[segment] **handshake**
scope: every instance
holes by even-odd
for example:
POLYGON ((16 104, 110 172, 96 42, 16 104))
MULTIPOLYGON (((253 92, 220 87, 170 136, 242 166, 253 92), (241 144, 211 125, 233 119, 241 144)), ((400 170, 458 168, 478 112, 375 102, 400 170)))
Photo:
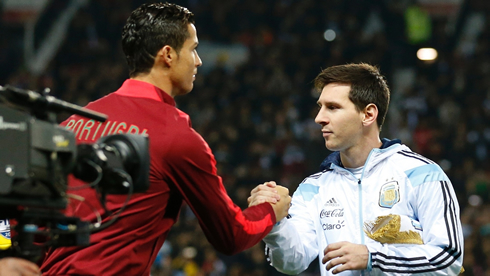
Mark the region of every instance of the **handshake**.
POLYGON ((291 200, 291 196, 289 196, 289 192, 288 188, 278 185, 274 181, 270 181, 263 184, 259 185, 251 191, 251 195, 248 200, 249 207, 260 204, 266 202, 270 203, 274 210, 276 218, 276 222, 278 222, 288 215, 288 211, 290 206, 291 200))

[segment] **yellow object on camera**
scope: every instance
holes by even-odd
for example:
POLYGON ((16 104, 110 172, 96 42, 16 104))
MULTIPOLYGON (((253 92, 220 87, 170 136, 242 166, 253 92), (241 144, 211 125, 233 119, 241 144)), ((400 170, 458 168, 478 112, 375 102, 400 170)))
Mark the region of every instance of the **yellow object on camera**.
POLYGON ((11 246, 10 231, 10 225, 8 220, 0 220, 0 250, 4 250, 9 248, 11 246))

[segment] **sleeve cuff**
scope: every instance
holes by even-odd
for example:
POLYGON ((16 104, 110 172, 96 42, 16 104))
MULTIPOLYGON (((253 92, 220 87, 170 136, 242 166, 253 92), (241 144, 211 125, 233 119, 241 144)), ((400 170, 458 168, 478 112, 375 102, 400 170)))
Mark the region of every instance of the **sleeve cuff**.
POLYGON ((369 254, 368 262, 366 270, 369 272, 373 271, 372 270, 372 254, 370 251, 369 254))
POLYGON ((268 237, 270 239, 276 236, 287 223, 285 222, 286 218, 284 218, 278 222, 276 222, 269 233, 268 234, 264 239, 264 240, 267 244, 268 237))

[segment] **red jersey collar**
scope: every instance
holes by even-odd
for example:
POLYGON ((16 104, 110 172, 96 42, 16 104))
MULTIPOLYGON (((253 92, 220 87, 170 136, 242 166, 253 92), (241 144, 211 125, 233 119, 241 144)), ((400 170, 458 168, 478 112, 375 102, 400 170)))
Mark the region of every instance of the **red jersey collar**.
POLYGON ((159 88, 149 83, 142 81, 131 79, 127 79, 119 89, 114 93, 116 94, 129 97, 145 98, 154 100, 158 101, 162 101, 173 106, 176 106, 175 101, 172 97, 159 88))

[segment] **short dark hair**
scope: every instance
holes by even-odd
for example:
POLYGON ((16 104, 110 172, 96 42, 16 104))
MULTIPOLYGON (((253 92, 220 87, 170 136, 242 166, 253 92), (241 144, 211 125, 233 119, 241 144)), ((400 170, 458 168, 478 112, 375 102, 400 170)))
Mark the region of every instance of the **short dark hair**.
POLYGON ((348 84, 352 87, 349 92, 349 99, 353 102, 357 109, 359 111, 363 110, 368 104, 372 103, 376 105, 379 112, 377 119, 377 122, 380 132, 386 116, 390 99, 390 92, 385 77, 381 75, 379 69, 375 66, 364 63, 360 63, 356 64, 348 64, 329 67, 325 69, 315 78, 314 83, 316 88, 321 91, 325 86, 331 83, 337 83, 348 84))
POLYGON ((142 5, 132 12, 123 28, 122 35, 122 48, 126 58, 129 68, 129 74, 132 78, 140 73, 148 73, 153 66, 155 57, 158 51, 166 45, 172 46, 179 53, 185 41, 189 37, 188 24, 194 24, 194 14, 184 7, 170 3, 153 3, 142 5))

